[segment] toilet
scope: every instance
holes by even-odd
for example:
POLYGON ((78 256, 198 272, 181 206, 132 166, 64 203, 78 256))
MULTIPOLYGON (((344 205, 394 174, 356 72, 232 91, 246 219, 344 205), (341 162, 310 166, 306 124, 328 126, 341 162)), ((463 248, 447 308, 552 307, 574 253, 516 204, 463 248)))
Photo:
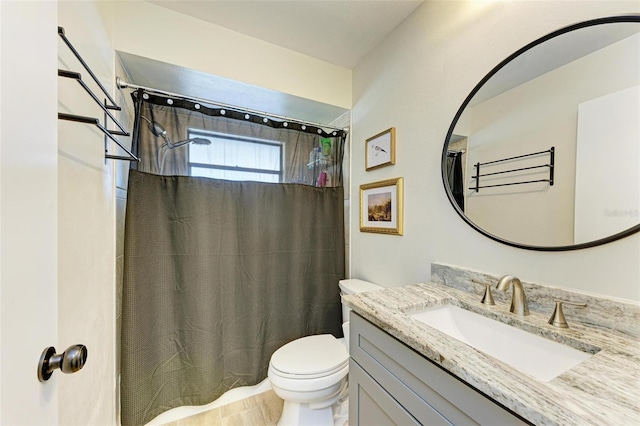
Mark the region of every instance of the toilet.
MULTIPOLYGON (((268 377, 274 391, 284 402, 282 414, 278 423, 279 426, 330 426, 334 425, 332 406, 348 394, 348 369, 349 359, 348 348, 349 328, 348 323, 350 309, 343 303, 342 311, 344 339, 337 339, 331 334, 314 335, 300 338, 286 344, 274 352, 271 358, 268 371, 268 377)), ((346 279, 339 282, 341 295, 351 294, 382 289, 381 287, 369 282, 355 279, 346 279)))

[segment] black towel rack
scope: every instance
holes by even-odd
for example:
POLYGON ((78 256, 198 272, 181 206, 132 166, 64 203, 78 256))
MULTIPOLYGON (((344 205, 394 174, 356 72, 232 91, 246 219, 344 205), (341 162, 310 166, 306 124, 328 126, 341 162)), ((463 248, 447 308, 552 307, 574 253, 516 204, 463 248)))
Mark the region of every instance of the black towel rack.
POLYGON ((58 113, 58 119, 95 125, 108 138, 117 144, 128 156, 113 155, 108 154, 105 147, 105 158, 110 159, 139 162, 141 160, 132 153, 119 141, 113 136, 131 136, 109 110, 121 111, 121 107, 117 106, 116 103, 84 60, 65 35, 65 31, 63 27, 58 27, 58 34, 70 50, 89 74, 106 97, 103 103, 82 79, 81 73, 71 71, 58 69, 58 76, 76 80, 80 85, 101 108, 104 112, 104 125, 96 118, 64 113, 58 113), (108 120, 111 120, 120 130, 108 130, 108 120))
POLYGON ((552 147, 548 150, 532 153, 481 163, 479 162, 475 164, 476 174, 471 178, 475 180, 475 186, 468 189, 478 191, 482 188, 498 187, 505 186, 543 182, 548 182, 550 186, 554 186, 555 147, 552 147), (534 169, 538 169, 539 168, 549 168, 549 179, 543 179, 505 183, 501 184, 484 185, 480 185, 480 178, 483 177, 534 169), (489 173, 480 174, 481 166, 492 165, 503 162, 522 159, 543 154, 549 154, 549 163, 534 166, 524 167, 489 173))

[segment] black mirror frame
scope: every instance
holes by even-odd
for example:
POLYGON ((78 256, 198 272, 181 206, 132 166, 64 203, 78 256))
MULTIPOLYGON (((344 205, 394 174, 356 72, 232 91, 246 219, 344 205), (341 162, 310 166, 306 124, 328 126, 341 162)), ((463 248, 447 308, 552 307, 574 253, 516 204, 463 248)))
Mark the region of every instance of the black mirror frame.
POLYGON ((579 244, 560 246, 537 246, 522 244, 507 240, 492 234, 484 230, 470 220, 459 207, 455 200, 448 184, 447 171, 447 163, 448 145, 456 125, 463 112, 473 98, 486 82, 508 63, 520 55, 538 45, 563 34, 580 29, 603 24, 626 22, 633 22, 640 23, 640 14, 628 14, 595 19, 576 23, 552 32, 532 42, 521 48, 502 61, 495 67, 479 82, 465 99, 454 118, 447 133, 441 159, 441 171, 443 186, 450 202, 454 209, 463 220, 476 231, 493 240, 509 246, 536 251, 568 251, 594 247, 605 244, 627 237, 640 231, 640 224, 618 233, 601 239, 579 244))

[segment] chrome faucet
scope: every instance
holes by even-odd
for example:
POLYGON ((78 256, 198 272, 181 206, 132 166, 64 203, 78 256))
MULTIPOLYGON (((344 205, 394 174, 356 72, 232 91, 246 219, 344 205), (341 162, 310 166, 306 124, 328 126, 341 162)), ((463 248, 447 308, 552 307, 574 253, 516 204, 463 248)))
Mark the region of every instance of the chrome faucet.
POLYGON ((512 283, 513 288, 512 299, 510 308, 510 312, 523 316, 529 315, 529 312, 523 286, 521 282, 518 278, 508 275, 502 277, 498 282, 496 288, 502 291, 507 291, 512 283))

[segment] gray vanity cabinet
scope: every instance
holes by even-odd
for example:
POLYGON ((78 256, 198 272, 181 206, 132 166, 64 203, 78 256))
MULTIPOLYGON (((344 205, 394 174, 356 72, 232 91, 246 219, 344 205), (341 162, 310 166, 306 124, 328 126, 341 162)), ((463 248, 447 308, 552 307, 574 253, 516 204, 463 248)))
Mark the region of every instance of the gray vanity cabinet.
POLYGON ((390 425, 492 425, 523 425, 528 424, 471 387, 463 383, 399 341, 351 311, 350 324, 350 369, 349 424, 353 426, 390 425))

